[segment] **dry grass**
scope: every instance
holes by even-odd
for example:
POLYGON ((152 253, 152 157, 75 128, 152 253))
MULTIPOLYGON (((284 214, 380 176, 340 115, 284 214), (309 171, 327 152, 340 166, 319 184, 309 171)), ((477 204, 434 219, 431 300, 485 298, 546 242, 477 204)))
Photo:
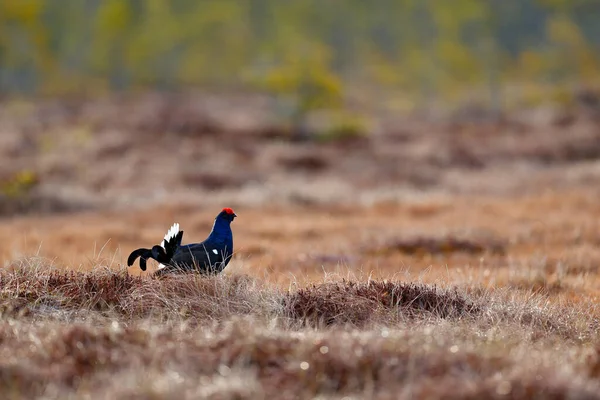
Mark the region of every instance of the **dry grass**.
POLYGON ((34 165, 35 186, 19 199, 0 198, 0 263, 0 392, 3 398, 161 399, 166 398, 254 399, 435 398, 600 399, 600 208, 597 190, 600 120, 576 108, 559 121, 555 112, 517 112, 501 121, 476 123, 459 119, 438 123, 413 118, 380 119, 376 129, 355 142, 291 143, 269 121, 268 107, 259 101, 243 101, 233 106, 211 98, 164 98, 158 95, 129 99, 87 100, 69 105, 60 101, 35 102, 25 116, 0 109, 0 154, 6 162, 0 172, 0 186, 34 165), (217 211, 224 206, 234 207, 239 217, 233 224, 236 254, 222 276, 214 277, 183 276, 152 280, 136 266, 126 269, 122 262, 132 249, 157 243, 174 221, 183 225, 185 243, 203 240, 217 211))
MULTIPOLYGON (((233 224, 236 253, 225 274, 244 274, 288 287, 291 281, 302 286, 323 280, 331 273, 353 280, 396 279, 434 283, 441 279, 458 283, 470 283, 554 293, 569 300, 600 298, 599 248, 600 212, 597 202, 597 191, 592 187, 568 192, 554 191, 535 195, 499 198, 450 196, 403 203, 381 203, 367 207, 345 205, 310 207, 235 207, 239 217, 233 224)), ((3 221, 0 231, 0 259, 5 265, 17 259, 35 254, 50 260, 59 267, 92 270, 99 265, 119 269, 131 249, 155 243, 175 220, 183 225, 185 243, 202 240, 209 230, 215 213, 214 209, 175 205, 166 205, 128 212, 89 212, 65 216, 21 217, 3 221)), ((141 275, 139 268, 134 266, 127 271, 133 275, 141 275)), ((156 267, 150 265, 148 274, 156 267)))
POLYGON ((436 287, 424 284, 374 281, 362 283, 344 281, 323 283, 297 290, 283 290, 274 285, 245 276, 198 277, 188 276, 165 279, 131 277, 123 271, 104 269, 88 272, 70 272, 49 267, 40 261, 31 260, 0 271, 1 292, 0 357, 0 390, 9 398, 87 397, 98 398, 339 398, 346 396, 381 398, 513 398, 600 398, 600 313, 594 304, 558 305, 539 295, 517 296, 510 292, 485 290, 478 287, 436 287))
POLYGON ((8 398, 338 398, 600 398, 600 337, 598 224, 593 217, 600 215, 593 188, 570 192, 506 198, 441 198, 413 204, 382 203, 372 207, 343 206, 302 208, 236 209, 241 218, 234 223, 237 254, 222 276, 207 278, 193 276, 153 279, 120 265, 126 251, 161 237, 166 226, 184 216, 187 242, 203 236, 210 227, 213 212, 192 207, 170 206, 126 213, 111 212, 5 220, 0 235, 4 248, 5 267, 0 272, 0 390, 8 398), (9 250, 21 247, 21 252, 41 256, 20 258, 9 250))
POLYGON ((23 171, 31 171, 36 179, 31 192, 16 202, 0 193, 0 214, 71 211, 85 209, 127 208, 166 201, 218 206, 226 199, 243 205, 361 203, 408 196, 416 190, 432 193, 451 191, 470 194, 531 193, 552 185, 568 189, 598 179, 596 161, 600 155, 598 110, 593 111, 580 104, 567 111, 547 109, 513 111, 503 119, 474 121, 467 117, 441 121, 363 110, 372 128, 364 136, 348 141, 335 139, 316 143, 291 143, 285 128, 274 123, 278 118, 267 97, 252 95, 193 93, 174 95, 146 93, 135 96, 110 96, 100 99, 38 99, 28 103, 4 101, 0 105, 0 156, 5 162, 0 171, 0 189, 23 171))

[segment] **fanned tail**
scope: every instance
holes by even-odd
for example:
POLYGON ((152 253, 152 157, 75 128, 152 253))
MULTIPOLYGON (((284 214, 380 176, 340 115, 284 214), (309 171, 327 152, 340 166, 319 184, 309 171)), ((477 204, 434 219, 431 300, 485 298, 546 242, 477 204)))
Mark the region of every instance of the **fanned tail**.
POLYGON ((166 233, 162 242, 161 246, 164 250, 166 264, 170 261, 180 246, 182 241, 183 231, 181 231, 178 223, 174 223, 167 233, 166 233))

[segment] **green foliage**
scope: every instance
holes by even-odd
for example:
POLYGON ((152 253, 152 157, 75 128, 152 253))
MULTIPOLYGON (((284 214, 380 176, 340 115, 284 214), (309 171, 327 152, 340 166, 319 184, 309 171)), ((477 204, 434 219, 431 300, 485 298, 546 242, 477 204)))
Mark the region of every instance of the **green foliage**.
POLYGON ((276 94, 294 98, 295 103, 294 117, 301 118, 311 111, 326 108, 334 108, 340 106, 342 101, 342 82, 330 67, 328 49, 323 46, 317 46, 311 47, 309 43, 304 45, 296 47, 296 51, 289 54, 285 61, 274 67, 259 79, 259 85, 276 94))
POLYGON ((598 24, 589 17, 600 12, 598 0, 524 0, 517 2, 493 0, 378 0, 372 3, 356 0, 322 2, 315 0, 219 0, 96 0, 82 1, 2 0, 0 4, 0 91, 62 93, 151 87, 168 89, 206 85, 261 88, 296 100, 298 115, 317 109, 340 107, 348 84, 375 84, 417 99, 441 98, 455 99, 476 87, 489 87, 491 96, 497 95, 498 87, 511 79, 557 85, 600 80, 598 24))
POLYGON ((567 77, 574 72, 579 76, 585 79, 590 79, 596 76, 600 68, 600 60, 597 53, 592 50, 588 45, 579 27, 565 14, 560 14, 548 20, 547 29, 549 37, 553 46, 550 52, 553 58, 552 63, 553 68, 557 73, 567 77))

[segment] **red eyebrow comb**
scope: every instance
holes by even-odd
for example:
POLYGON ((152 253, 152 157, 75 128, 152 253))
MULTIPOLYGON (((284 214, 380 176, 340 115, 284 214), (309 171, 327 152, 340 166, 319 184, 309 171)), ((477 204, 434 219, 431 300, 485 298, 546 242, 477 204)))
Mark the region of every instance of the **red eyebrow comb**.
POLYGON ((222 212, 223 211, 226 212, 228 214, 234 214, 234 212, 232 208, 223 208, 222 212))

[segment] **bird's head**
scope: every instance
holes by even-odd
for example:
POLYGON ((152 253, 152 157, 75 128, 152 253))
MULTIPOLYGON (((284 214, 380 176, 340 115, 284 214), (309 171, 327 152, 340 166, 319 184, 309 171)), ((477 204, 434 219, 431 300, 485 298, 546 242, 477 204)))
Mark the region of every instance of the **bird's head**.
POLYGON ((228 208, 226 207, 218 214, 217 219, 223 219, 232 222, 237 215, 235 213, 232 208, 228 208))

